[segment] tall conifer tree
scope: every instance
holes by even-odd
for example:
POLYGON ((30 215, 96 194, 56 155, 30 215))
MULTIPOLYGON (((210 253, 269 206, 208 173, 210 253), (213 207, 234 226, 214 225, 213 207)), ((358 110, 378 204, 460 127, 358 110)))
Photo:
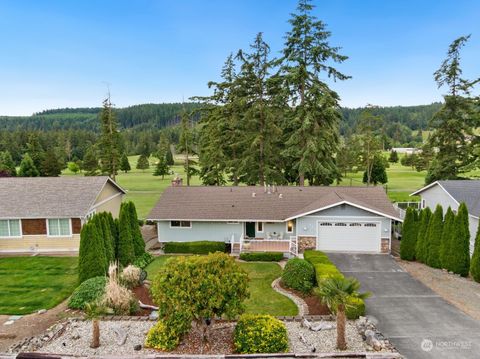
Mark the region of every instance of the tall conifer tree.
POLYGON ((443 226, 443 210, 441 206, 437 205, 430 222, 428 231, 427 240, 426 262, 430 267, 437 268, 441 268, 441 261, 440 252, 442 240, 443 226))
POLYGON ((453 251, 451 255, 451 271, 464 277, 468 276, 470 265, 470 238, 468 218, 468 211, 465 203, 461 203, 458 209, 454 224, 454 230, 452 238, 452 243, 451 247, 453 251))
POLYGON ((448 207, 444 219, 444 224, 442 234, 440 252, 440 257, 441 267, 450 271, 451 269, 450 261, 450 257, 455 248, 451 248, 452 244, 452 237, 454 229, 454 224, 455 216, 451 208, 452 207, 448 207))
POLYGON ((110 93, 107 98, 103 102, 103 107, 100 115, 101 127, 101 136, 99 142, 100 159, 102 172, 107 173, 111 178, 115 180, 115 177, 119 169, 120 159, 120 153, 119 149, 120 143, 117 121, 110 98, 110 93))
POLYGON ((416 255, 416 260, 420 262, 425 263, 427 258, 426 252, 427 248, 426 249, 428 238, 427 240, 428 233, 428 229, 432 214, 431 210, 428 207, 422 210, 421 221, 419 225, 416 247, 415 251, 416 255))

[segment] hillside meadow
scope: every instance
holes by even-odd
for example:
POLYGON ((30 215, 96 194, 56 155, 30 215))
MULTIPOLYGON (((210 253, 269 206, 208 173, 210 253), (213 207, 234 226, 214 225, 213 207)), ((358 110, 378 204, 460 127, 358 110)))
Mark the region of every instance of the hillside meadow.
MULTIPOLYGON (((135 169, 137 162, 139 156, 128 156, 132 170, 127 173, 122 172, 118 174, 116 180, 123 188, 127 190, 126 200, 132 200, 135 204, 140 218, 146 218, 165 188, 171 185, 171 180, 177 175, 183 178, 185 183, 185 172, 183 166, 183 159, 180 155, 175 157, 175 165, 171 167, 171 174, 163 178, 153 175, 157 160, 154 156, 149 159, 150 165, 150 169, 142 170, 135 169)), ((404 201, 417 200, 408 195, 424 185, 425 171, 419 172, 409 167, 404 167, 399 163, 391 164, 387 171, 389 181, 385 187, 389 197, 393 202, 404 201)), ((365 186, 362 182, 363 172, 348 173, 339 185, 344 186, 365 186)), ((191 185, 202 185, 200 177, 196 176, 191 179, 191 185)), ((469 173, 470 177, 480 177, 480 170, 469 173)), ((63 175, 75 175, 68 170, 63 171, 63 175)), ((83 174, 77 174, 78 177, 83 174)))

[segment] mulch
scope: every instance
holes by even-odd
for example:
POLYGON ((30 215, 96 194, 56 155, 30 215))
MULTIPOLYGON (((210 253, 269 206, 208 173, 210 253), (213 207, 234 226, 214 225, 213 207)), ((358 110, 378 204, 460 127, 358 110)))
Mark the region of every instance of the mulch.
POLYGON ((193 325, 191 331, 186 335, 184 337, 178 347, 174 350, 167 353, 174 354, 205 354, 209 355, 214 354, 230 354, 234 353, 233 338, 233 334, 235 326, 235 323, 221 321, 212 324, 212 328, 210 330, 209 340, 208 344, 203 343, 201 331, 193 325))
POLYGON ((299 291, 289 288, 285 287, 280 280, 280 286, 285 290, 303 299, 306 303, 309 311, 308 315, 329 315, 330 312, 327 306, 321 303, 320 299, 316 295, 312 294, 305 295, 299 291))
MULTIPOLYGON (((145 286, 144 285, 133 288, 132 290, 136 298, 142 302, 144 304, 151 305, 155 305, 151 297, 149 289, 145 286)), ((140 308, 135 315, 142 316, 149 316, 152 310, 148 309, 144 309, 140 308)))

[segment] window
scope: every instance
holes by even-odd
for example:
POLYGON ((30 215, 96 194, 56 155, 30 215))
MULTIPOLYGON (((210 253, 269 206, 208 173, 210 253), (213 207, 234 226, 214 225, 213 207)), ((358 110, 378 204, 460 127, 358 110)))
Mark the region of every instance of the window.
POLYGON ((374 223, 365 223, 364 226, 367 227, 375 227, 378 225, 374 223))
POLYGON ((332 226, 332 223, 328 222, 324 222, 320 223, 320 226, 332 226))
POLYGON ((340 223, 342 222, 338 223, 335 223, 335 226, 340 226, 344 227, 348 225, 345 223, 340 223))
POLYGON ((0 237, 21 237, 21 233, 20 220, 16 219, 17 220, 0 220, 0 237))
POLYGON ((421 207, 422 209, 426 208, 426 203, 425 199, 422 199, 421 202, 421 207))
POLYGON ((170 223, 170 227, 175 228, 191 228, 191 222, 189 221, 171 221, 170 223))
POLYGON ((71 224, 70 219, 63 218, 61 219, 48 219, 47 222, 48 236, 71 236, 71 224))
POLYGON ((358 223, 354 222, 356 223, 350 223, 349 226, 354 227, 360 227, 361 225, 362 224, 358 223))
POLYGON ((263 222, 257 222, 257 232, 263 232, 263 222))
POLYGON ((293 229, 294 225, 293 220, 292 222, 291 220, 287 222, 287 233, 293 233, 293 229))

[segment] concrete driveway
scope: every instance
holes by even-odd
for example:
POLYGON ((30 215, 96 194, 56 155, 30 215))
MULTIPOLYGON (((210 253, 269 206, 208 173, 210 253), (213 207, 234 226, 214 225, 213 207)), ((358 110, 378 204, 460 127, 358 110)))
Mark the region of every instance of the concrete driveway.
POLYGON ((371 297, 366 300, 367 308, 367 315, 378 321, 377 327, 385 336, 389 338, 402 355, 410 359, 425 358, 480 358, 480 323, 447 302, 423 284, 412 277, 400 267, 392 257, 387 255, 328 253, 328 256, 346 276, 352 276, 358 279, 362 286, 362 290, 372 292, 371 297))

